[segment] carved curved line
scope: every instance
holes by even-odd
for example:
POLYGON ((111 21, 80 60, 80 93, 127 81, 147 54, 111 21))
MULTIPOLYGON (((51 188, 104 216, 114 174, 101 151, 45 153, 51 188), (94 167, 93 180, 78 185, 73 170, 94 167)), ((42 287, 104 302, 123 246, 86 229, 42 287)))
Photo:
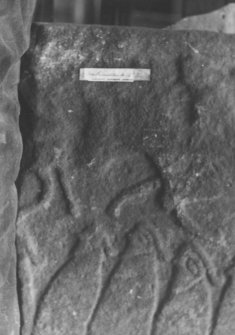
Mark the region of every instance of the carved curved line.
POLYGON ((49 208, 55 194, 55 184, 53 176, 54 175, 53 168, 49 167, 47 171, 43 177, 40 175, 40 177, 46 187, 46 191, 45 191, 41 201, 38 203, 28 207, 19 211, 17 219, 17 234, 21 235, 21 231, 25 231, 24 227, 26 222, 27 218, 36 213, 43 207, 45 207, 45 209, 49 208))
POLYGON ((102 275, 103 265, 105 261, 105 257, 104 252, 105 251, 101 250, 100 264, 98 270, 99 275, 98 276, 99 280, 97 292, 97 296, 96 296, 94 304, 86 321, 85 326, 84 335, 86 335, 90 333, 90 330, 92 326, 92 323, 94 319, 96 314, 96 310, 98 310, 99 305, 103 295, 102 290, 103 290, 103 286, 102 275))
POLYGON ((58 184, 62 193, 64 202, 66 207, 66 211, 68 215, 71 215, 77 217, 75 207, 74 201, 70 191, 66 185, 64 179, 64 175, 60 167, 54 166, 49 166, 46 172, 39 176, 45 186, 45 190, 44 195, 39 203, 33 205, 19 211, 17 220, 18 224, 18 232, 25 229, 23 224, 27 219, 30 216, 35 214, 39 211, 44 207, 46 210, 50 207, 53 200, 56 194, 56 184, 58 184))
POLYGON ((81 214, 77 207, 78 207, 74 198, 71 187, 69 187, 65 181, 65 174, 61 167, 58 166, 55 168, 58 181, 64 197, 64 200, 66 204, 68 214, 69 214, 77 218, 81 216, 81 214))
MULTIPOLYGON (((216 324, 220 310, 221 302, 224 298, 226 292, 229 286, 228 278, 226 278, 224 274, 222 277, 218 277, 216 271, 215 266, 204 248, 200 244, 195 241, 195 233, 185 227, 182 223, 178 215, 177 211, 175 211, 175 217, 181 227, 188 238, 188 243, 193 251, 197 254, 202 263, 204 270, 204 275, 206 280, 206 284, 207 292, 210 297, 210 305, 209 303, 210 309, 209 314, 210 314, 208 322, 208 326, 206 330, 206 335, 213 335, 216 328, 216 324)), ((192 219, 187 216, 185 217, 190 220, 192 219)))
POLYGON ((153 229, 150 225, 147 229, 145 227, 144 232, 149 236, 152 241, 154 247, 155 253, 155 274, 157 285, 155 282, 155 295, 154 293, 155 298, 150 319, 150 326, 148 330, 148 335, 156 335, 157 323, 165 306, 170 300, 172 296, 172 292, 174 283, 178 272, 178 266, 176 262, 177 259, 182 256, 185 251, 187 247, 187 242, 182 242, 179 246, 171 262, 172 269, 171 274, 168 279, 168 280, 163 288, 158 279, 158 274, 160 270, 160 266, 156 265, 160 260, 166 262, 163 251, 159 247, 159 243, 156 241, 158 240, 155 234, 152 230, 153 229))
POLYGON ((151 326, 149 331, 149 335, 156 335, 157 323, 163 310, 165 306, 170 300, 172 296, 173 286, 174 286, 175 278, 176 277, 179 270, 178 269, 178 265, 177 267, 176 261, 184 252, 187 247, 187 243, 183 242, 179 246, 175 253, 171 266, 172 266, 171 274, 165 286, 164 291, 164 292, 160 298, 158 304, 155 305, 155 309, 153 315, 152 314, 151 326))
MULTIPOLYGON (((221 307, 225 298, 227 292, 231 286, 232 284, 233 278, 230 272, 235 266, 235 256, 234 256, 231 261, 229 265, 225 270, 224 273, 224 282, 220 290, 219 294, 217 294, 217 300, 216 305, 211 316, 210 326, 208 328, 208 335, 212 335, 215 333, 218 323, 219 316, 221 309, 221 307)), ((211 298, 213 301, 213 296, 211 298)))
POLYGON ((37 299, 37 303, 36 301, 35 305, 36 306, 31 329, 30 334, 33 335, 33 329, 36 325, 41 312, 41 306, 43 301, 47 295, 51 288, 53 284, 59 276, 62 271, 63 273, 63 271, 68 264, 73 260, 76 249, 77 250, 79 243, 80 239, 78 237, 73 246, 69 252, 67 259, 63 263, 55 272, 51 277, 49 281, 37 299))
POLYGON ((121 206, 125 203, 129 201, 133 198, 139 197, 143 197, 157 191, 158 190, 160 190, 161 186, 160 180, 155 176, 151 176, 131 186, 120 191, 109 203, 106 207, 105 212, 108 216, 114 217, 118 216, 114 213, 119 211, 121 206))
POLYGON ((212 335, 215 333, 221 308, 223 302, 225 297, 226 293, 231 285, 232 283, 232 276, 227 276, 226 280, 225 281, 218 294, 213 294, 213 289, 210 291, 212 292, 211 297, 211 309, 212 307, 209 323, 207 333, 208 335, 212 335), (218 300, 216 301, 215 302, 215 306, 213 307, 214 300, 218 300), (215 299, 216 297, 217 295, 217 299, 215 299))
MULTIPOLYGON (((75 256, 76 250, 79 248, 80 244, 80 236, 77 236, 73 245, 69 251, 66 259, 58 268, 51 277, 48 282, 38 295, 35 312, 34 315, 33 319, 32 328, 30 334, 33 335, 33 327, 36 325, 40 315, 41 311, 41 305, 51 288, 53 284, 60 275, 60 274, 68 264, 72 261, 75 256)), ((91 232, 89 231, 94 229, 89 225, 81 229, 78 234, 80 235, 84 235, 91 232)))
POLYGON ((200 277, 194 280, 189 284, 182 289, 181 290, 177 290, 177 294, 181 294, 187 292, 191 290, 198 284, 203 281, 203 277, 200 277))
POLYGON ((204 269, 204 280, 205 278, 204 284, 206 287, 209 300, 210 301, 209 306, 209 310, 208 325, 206 331, 206 335, 213 335, 216 328, 217 321, 221 306, 221 302, 223 301, 225 294, 229 286, 228 278, 226 278, 224 274, 220 277, 217 276, 215 267, 213 263, 207 253, 205 249, 198 243, 194 241, 191 241, 190 245, 193 251, 197 254, 201 261, 204 269))
POLYGON ((157 317, 158 310, 160 298, 159 292, 160 290, 160 286, 158 274, 158 271, 160 271, 160 268, 158 264, 158 260, 159 254, 158 256, 159 249, 158 244, 156 241, 156 240, 148 230, 147 229, 147 233, 149 237, 149 234, 154 246, 155 256, 155 262, 154 271, 155 277, 154 294, 153 292, 154 298, 153 305, 150 318, 150 326, 147 332, 148 335, 152 335, 154 331, 155 325, 155 321, 157 317))
POLYGON ((92 333, 92 325, 98 312, 100 306, 102 302, 103 297, 104 297, 106 292, 110 285, 113 277, 120 266, 122 262, 123 257, 126 253, 129 247, 129 235, 133 235, 138 229, 139 227, 139 223, 136 223, 125 235, 124 240, 125 238, 125 242, 123 248, 119 253, 116 261, 104 282, 100 285, 95 303, 88 318, 85 329, 84 335, 91 335, 92 333))
POLYGON ((69 192, 65 182, 64 179, 64 174, 60 167, 55 167, 54 172, 61 191, 63 195, 63 199, 66 207, 66 211, 68 215, 72 215, 73 213, 73 203, 71 200, 71 192, 69 192))
POLYGON ((195 241, 190 241, 190 245, 192 250, 198 255, 202 263, 205 270, 205 275, 207 278, 211 286, 216 286, 221 283, 221 279, 223 282, 223 278, 220 278, 216 273, 216 268, 206 251, 201 245, 194 240, 195 241))
MULTIPOLYGON (((189 229, 182 224, 182 220, 180 219, 176 208, 171 214, 172 219, 175 224, 182 229, 187 238, 187 240, 191 247, 194 251, 199 257, 202 262, 205 269, 207 269, 206 271, 206 275, 211 284, 211 285, 215 285, 217 280, 218 281, 220 280, 219 279, 214 271, 215 266, 214 265, 210 258, 207 254, 205 249, 198 243, 195 240, 199 235, 202 239, 201 234, 199 230, 195 231, 191 229, 189 229)), ((196 225, 193 220, 184 213, 185 218, 189 220, 194 227, 196 226, 196 225)))

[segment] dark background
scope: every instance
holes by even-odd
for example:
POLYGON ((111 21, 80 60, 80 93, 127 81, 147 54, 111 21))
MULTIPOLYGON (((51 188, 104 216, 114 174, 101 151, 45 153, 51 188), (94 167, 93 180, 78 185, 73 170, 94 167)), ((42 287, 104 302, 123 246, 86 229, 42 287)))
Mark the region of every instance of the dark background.
POLYGON ((37 9, 35 15, 35 21, 58 22, 76 22, 82 24, 98 24, 121 25, 126 25, 143 26, 161 28, 176 22, 186 16, 196 15, 206 13, 217 9, 224 6, 229 3, 234 3, 235 1, 223 0, 66 0, 38 0, 37 9))

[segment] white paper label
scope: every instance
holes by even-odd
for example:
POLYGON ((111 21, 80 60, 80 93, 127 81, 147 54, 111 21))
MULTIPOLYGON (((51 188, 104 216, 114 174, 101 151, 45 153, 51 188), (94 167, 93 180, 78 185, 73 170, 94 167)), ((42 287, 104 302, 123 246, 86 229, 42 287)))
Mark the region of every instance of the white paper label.
POLYGON ((150 81, 150 76, 151 72, 150 69, 143 69, 111 68, 81 68, 80 71, 80 80, 83 81, 106 82, 124 82, 145 81, 150 81))

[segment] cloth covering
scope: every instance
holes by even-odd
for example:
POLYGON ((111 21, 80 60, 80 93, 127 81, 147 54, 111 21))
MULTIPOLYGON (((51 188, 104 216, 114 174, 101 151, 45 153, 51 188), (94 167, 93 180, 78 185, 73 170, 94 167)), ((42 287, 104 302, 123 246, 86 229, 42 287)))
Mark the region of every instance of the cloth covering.
POLYGON ((17 89, 19 79, 20 59, 23 54, 27 49, 29 42, 31 20, 35 4, 35 0, 1 0, 0 5, 0 241, 0 335, 14 335, 19 334, 20 324, 20 320, 17 293, 16 266, 15 237, 15 222, 17 210, 17 193, 14 183, 18 174, 20 161, 22 152, 22 142, 18 124, 19 112, 19 107, 17 89))

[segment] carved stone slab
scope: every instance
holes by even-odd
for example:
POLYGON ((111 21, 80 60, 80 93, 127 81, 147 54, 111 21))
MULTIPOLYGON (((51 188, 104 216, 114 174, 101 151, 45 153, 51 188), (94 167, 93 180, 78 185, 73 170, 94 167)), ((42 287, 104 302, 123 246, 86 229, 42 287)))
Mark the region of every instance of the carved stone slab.
POLYGON ((21 290, 22 334, 27 335, 122 335, 174 335, 233 335, 235 330, 235 288, 234 277, 235 243, 235 137, 234 133, 235 37, 202 32, 175 32, 137 29, 46 24, 33 26, 31 48, 23 59, 20 90, 22 107, 21 126, 24 150, 20 174, 18 179, 19 211, 17 226, 17 247, 21 290), (151 80, 147 82, 88 82, 79 80, 79 68, 142 68, 151 70, 151 80))

